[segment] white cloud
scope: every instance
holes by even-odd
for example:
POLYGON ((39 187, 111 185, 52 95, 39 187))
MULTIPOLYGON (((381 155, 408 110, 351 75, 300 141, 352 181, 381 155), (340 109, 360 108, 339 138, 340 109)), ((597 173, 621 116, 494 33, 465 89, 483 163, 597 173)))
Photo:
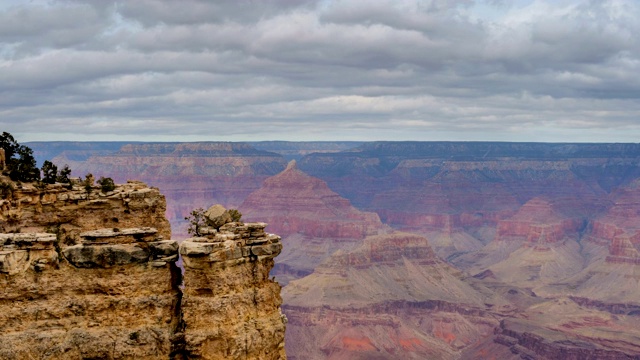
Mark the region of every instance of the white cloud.
POLYGON ((354 139, 479 140, 628 141, 639 136, 640 61, 640 5, 633 1, 456 1, 284 1, 134 1, 62 0, 50 2, 17 3, 0 8, 0 126, 27 139, 108 139, 171 140, 354 139))

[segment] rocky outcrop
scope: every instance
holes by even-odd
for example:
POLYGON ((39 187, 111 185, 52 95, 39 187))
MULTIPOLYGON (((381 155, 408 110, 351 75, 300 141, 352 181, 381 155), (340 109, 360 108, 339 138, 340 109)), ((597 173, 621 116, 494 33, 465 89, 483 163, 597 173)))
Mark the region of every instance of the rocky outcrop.
MULTIPOLYGON (((12 190, 10 195, 0 201, 0 229, 4 232, 44 232, 57 233, 64 245, 71 245, 80 242, 80 232, 105 228, 130 228, 152 226, 156 229, 158 235, 168 239, 172 236, 169 221, 165 218, 166 204, 165 198, 157 188, 151 188, 142 182, 130 181, 125 184, 119 185, 112 192, 102 193, 99 186, 92 186, 89 191, 79 183, 69 186, 62 184, 44 185, 37 187, 35 183, 11 184, 12 190)), ((3 180, 9 184, 8 179, 3 180)))
POLYGON ((175 264, 179 259, 179 243, 171 238, 170 228, 164 215, 165 200, 158 190, 137 182, 128 182, 105 194, 98 187, 87 190, 84 186, 12 184, 13 191, 3 199, 0 226, 16 232, 0 234, 0 358, 5 359, 213 359, 227 358, 250 359, 284 359, 284 318, 280 312, 280 286, 268 278, 274 259, 281 251, 280 237, 264 233, 265 224, 224 223, 219 229, 206 228, 207 238, 193 239, 184 243, 181 249, 186 271, 185 284, 180 268, 175 264))
POLYGON ((578 218, 569 218, 557 210, 554 205, 548 200, 540 198, 534 198, 523 205, 513 217, 498 221, 496 239, 497 240, 509 241, 507 240, 525 241, 527 246, 543 248, 548 245, 558 243, 564 240, 569 239, 577 240, 579 231, 585 222, 578 218))
POLYGON ((37 233, 0 234, 0 300, 0 358, 11 359, 47 358, 52 359, 151 359, 168 358, 174 349, 173 338, 179 324, 180 288, 180 271, 175 265, 178 255, 177 241, 162 239, 155 228, 131 228, 115 232, 111 229, 82 233, 78 244, 61 248, 55 234, 37 233))
POLYGON ((185 269, 185 285, 182 308, 184 351, 187 358, 202 359, 286 359, 284 348, 285 318, 280 311, 280 285, 269 278, 269 272, 274 264, 274 258, 281 252, 282 246, 279 236, 264 233, 265 223, 227 223, 217 231, 213 229, 202 229, 206 237, 190 238, 181 243, 180 249, 185 269))

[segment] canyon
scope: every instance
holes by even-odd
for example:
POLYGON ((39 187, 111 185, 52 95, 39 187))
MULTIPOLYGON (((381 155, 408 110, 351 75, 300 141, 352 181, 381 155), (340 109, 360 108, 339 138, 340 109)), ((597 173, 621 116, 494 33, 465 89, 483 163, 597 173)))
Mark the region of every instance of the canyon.
POLYGON ((63 145, 47 153, 59 164, 69 163, 78 175, 88 173, 120 179, 140 178, 167 193, 167 212, 176 238, 187 238, 184 218, 190 209, 216 202, 239 209, 247 220, 268 222, 267 231, 281 234, 282 254, 276 258, 271 274, 283 287, 282 310, 289 320, 285 337, 287 357, 294 359, 394 359, 399 358, 498 359, 635 359, 640 358, 640 336, 636 325, 640 310, 640 275, 638 217, 640 210, 640 144, 570 144, 439 142, 302 143, 268 142, 260 143, 119 144, 107 150, 103 144, 65 151, 63 145))

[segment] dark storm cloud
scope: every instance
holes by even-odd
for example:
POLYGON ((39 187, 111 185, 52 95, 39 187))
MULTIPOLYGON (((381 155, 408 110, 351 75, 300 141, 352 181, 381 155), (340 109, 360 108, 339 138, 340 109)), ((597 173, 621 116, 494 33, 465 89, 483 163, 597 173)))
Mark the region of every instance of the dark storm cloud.
POLYGON ((429 139, 588 141, 636 141, 640 131, 640 42, 635 34, 640 33, 640 6, 635 1, 520 1, 515 4, 499 1, 252 1, 125 1, 71 0, 65 1, 18 3, 0 8, 0 126, 30 139, 75 138, 185 139, 429 139))

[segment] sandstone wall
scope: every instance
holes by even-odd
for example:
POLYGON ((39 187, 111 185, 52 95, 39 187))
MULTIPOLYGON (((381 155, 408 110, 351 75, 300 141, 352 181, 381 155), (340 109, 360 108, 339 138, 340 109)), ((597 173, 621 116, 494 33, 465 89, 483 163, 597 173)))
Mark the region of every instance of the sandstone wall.
POLYGON ((0 200, 0 270, 0 359, 284 359, 284 318, 280 312, 280 286, 267 278, 275 257, 282 250, 279 237, 264 233, 264 224, 226 224, 220 233, 212 229, 206 242, 196 239, 188 240, 183 247, 186 275, 186 283, 176 263, 179 257, 178 242, 171 239, 170 227, 165 215, 166 203, 159 191, 139 182, 129 182, 106 194, 97 187, 88 193, 84 186, 76 185, 70 189, 59 184, 43 186, 13 184, 13 191, 0 200), (205 257, 202 248, 211 250, 205 257))
POLYGON ((126 235, 101 236, 97 241, 84 234, 80 244, 56 250, 56 235, 41 233, 0 235, 0 289, 0 359, 151 359, 168 358, 172 348, 171 338, 178 324, 180 271, 175 265, 177 258, 177 241, 159 239, 156 229, 125 229, 126 234, 141 236, 140 241, 126 235))
POLYGON ((274 266, 274 259, 282 250, 279 236, 264 233, 265 223, 251 223, 243 224, 229 223, 220 228, 220 232, 212 231, 205 237, 187 239, 179 246, 185 268, 185 285, 182 308, 184 322, 186 326, 184 334, 185 353, 188 358, 217 359, 286 359, 284 348, 285 319, 280 310, 282 300, 280 296, 280 285, 269 278, 269 272, 274 266))

